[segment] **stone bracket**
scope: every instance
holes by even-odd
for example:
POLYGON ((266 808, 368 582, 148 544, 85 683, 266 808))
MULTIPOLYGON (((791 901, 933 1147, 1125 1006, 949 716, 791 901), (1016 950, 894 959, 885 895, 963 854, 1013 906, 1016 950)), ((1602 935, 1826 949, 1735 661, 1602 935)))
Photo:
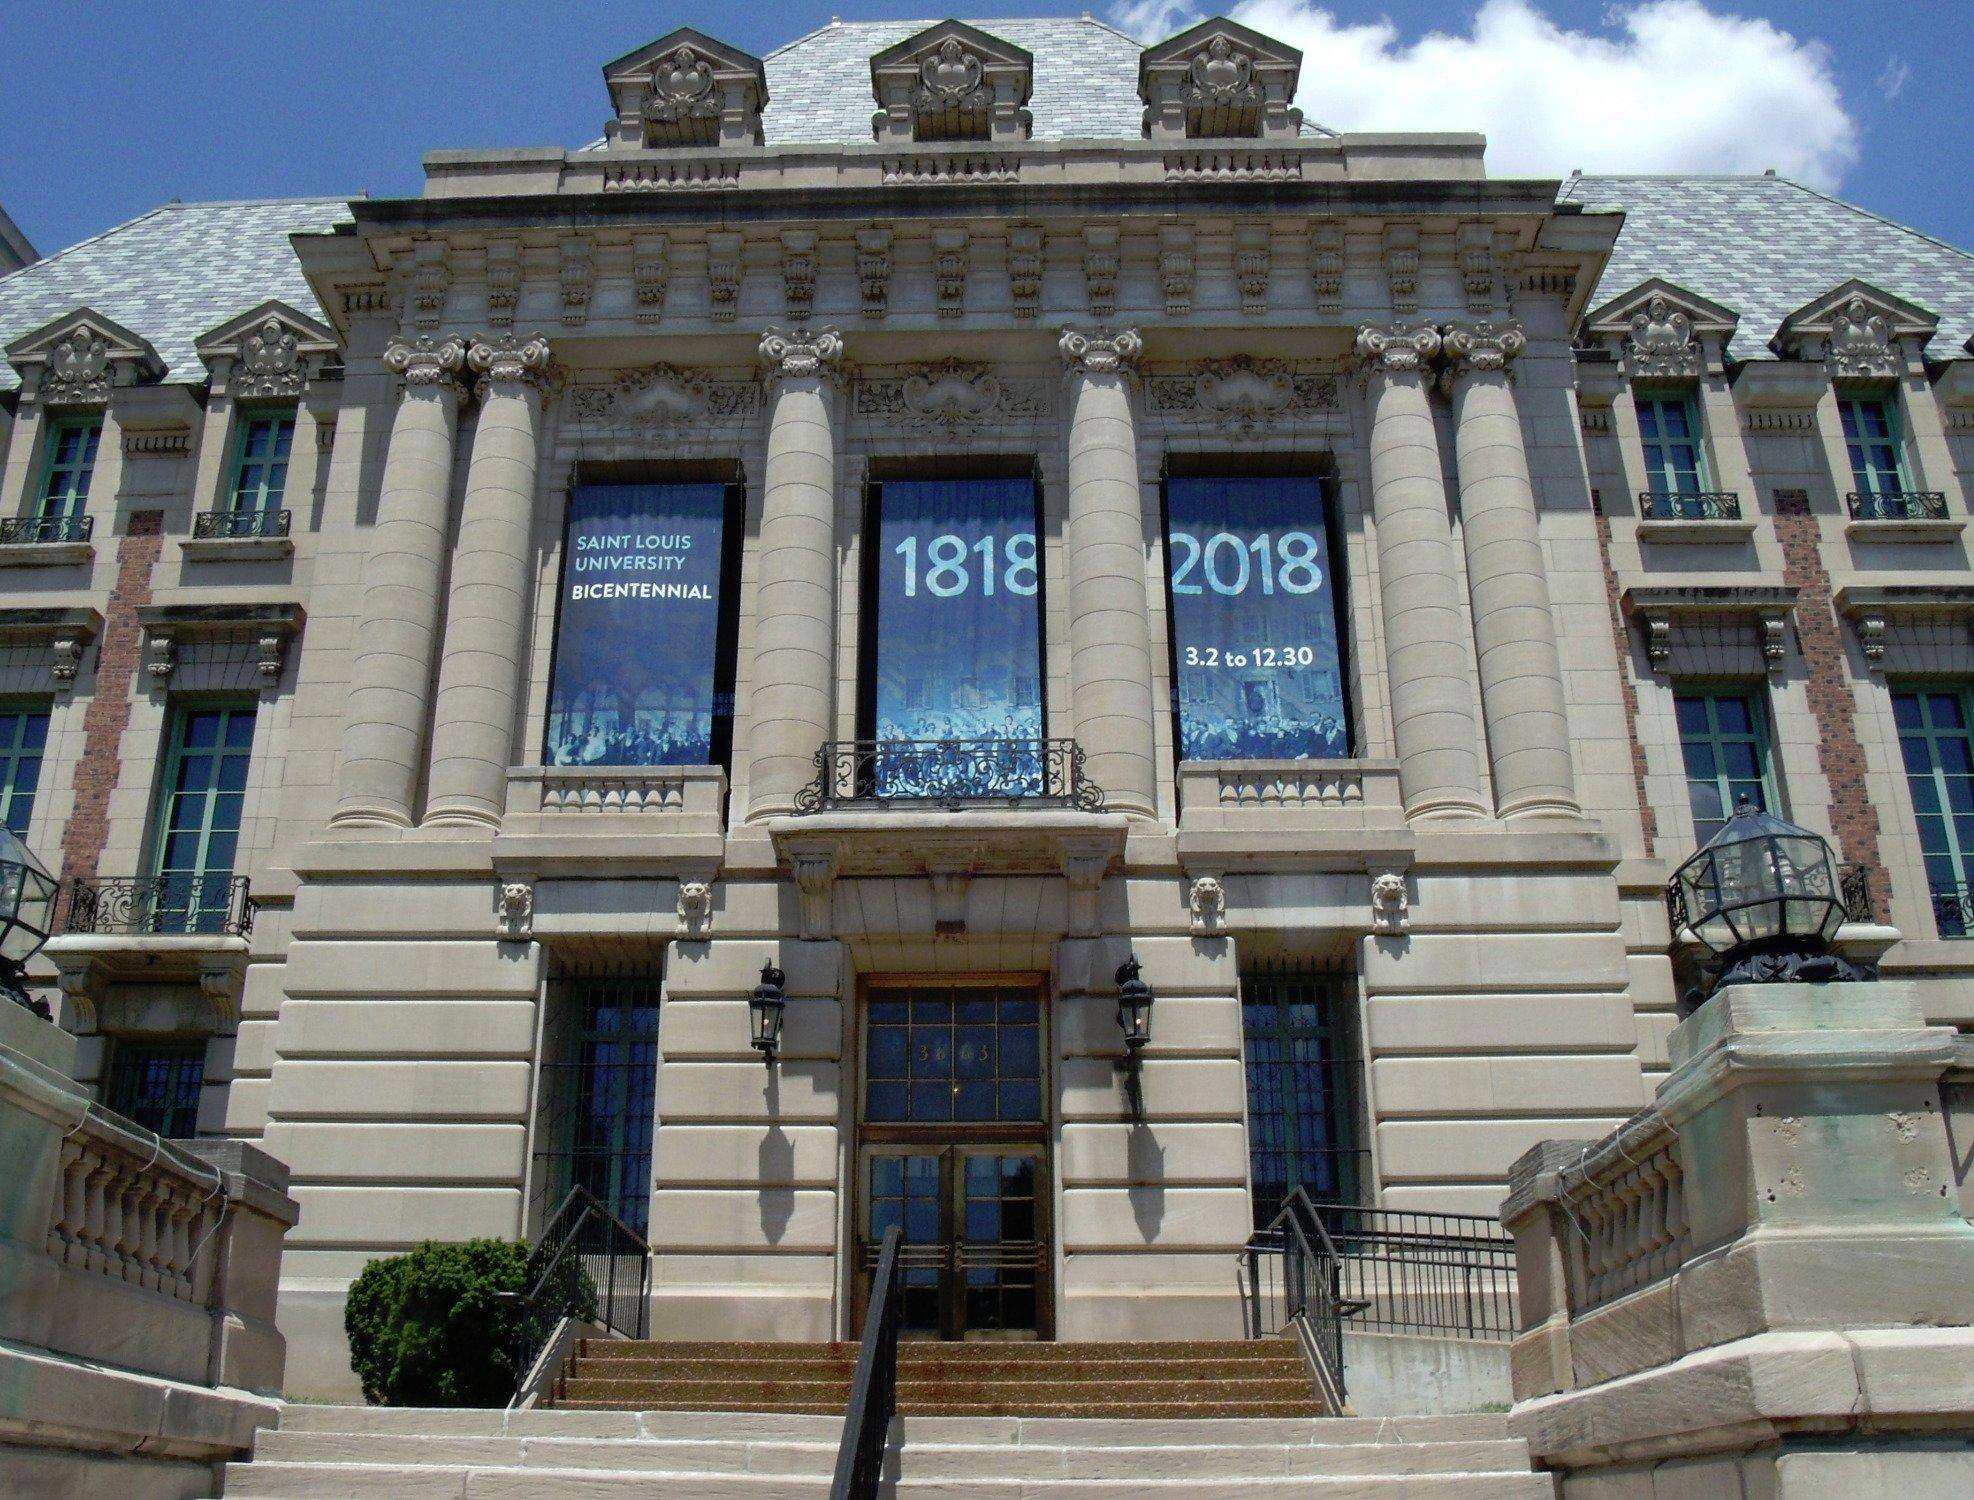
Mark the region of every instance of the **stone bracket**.
POLYGON ((142 605, 136 613, 146 641, 145 654, 149 675, 161 685, 174 674, 180 644, 189 641, 253 641, 259 675, 269 685, 279 681, 289 646, 304 626, 305 612, 299 603, 273 604, 173 605, 142 605))
POLYGON ((1797 590, 1786 586, 1680 587, 1628 587, 1622 594, 1623 609, 1643 625, 1647 655, 1654 673, 1662 675, 1669 672, 1678 626, 1692 620, 1738 621, 1754 627, 1764 668, 1771 673, 1780 672, 1787 655, 1787 627, 1796 606, 1797 590))
POLYGON ((57 691, 68 691, 72 688, 88 645, 101 634, 104 617, 94 608, 69 607, 65 608, 0 608, 0 642, 46 642, 50 649, 50 674, 57 691))

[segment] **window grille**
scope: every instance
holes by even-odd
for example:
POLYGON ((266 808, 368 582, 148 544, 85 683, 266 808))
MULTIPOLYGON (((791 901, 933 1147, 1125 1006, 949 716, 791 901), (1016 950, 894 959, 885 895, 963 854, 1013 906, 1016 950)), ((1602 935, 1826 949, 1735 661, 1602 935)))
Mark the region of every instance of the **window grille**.
POLYGON ((1248 970, 1241 980, 1254 1220, 1257 1229, 1269 1225, 1298 1185, 1317 1203, 1363 1203, 1370 1185, 1370 1159, 1363 1128, 1363 1061, 1356 1023, 1356 975, 1313 965, 1283 964, 1248 970))
POLYGON ((611 1213, 640 1235, 647 1235, 651 1184, 660 989, 656 973, 625 976, 570 976, 550 981, 543 1045, 530 1222, 540 1223, 575 1185, 589 1189, 611 1213))
POLYGON ((196 1135, 206 1047, 204 1041, 157 1043, 118 1040, 113 1047, 111 1078, 107 1101, 111 1110, 167 1139, 189 1139, 196 1135))

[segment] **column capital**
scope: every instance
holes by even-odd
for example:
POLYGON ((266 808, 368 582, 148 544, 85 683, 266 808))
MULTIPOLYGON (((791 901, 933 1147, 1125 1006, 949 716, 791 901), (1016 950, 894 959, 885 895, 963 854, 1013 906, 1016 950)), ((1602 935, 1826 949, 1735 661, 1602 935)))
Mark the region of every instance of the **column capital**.
POLYGON ((1480 320, 1453 322, 1445 326, 1442 335, 1442 347, 1450 370, 1455 376, 1469 372, 1490 373, 1503 371, 1526 347, 1527 339, 1520 320, 1513 319, 1504 321, 1480 320))
POLYGON ((382 357, 385 367, 402 378, 406 394, 421 387, 443 389, 457 395, 467 349, 459 337, 422 334, 415 336, 394 335, 387 343, 382 357))
POLYGON ((465 355, 465 365, 479 377, 475 387, 476 395, 483 400, 497 386, 519 386, 523 392, 540 390, 545 382, 551 355, 547 341, 539 335, 522 338, 510 332, 491 339, 474 339, 465 355))
POLYGON ((1057 347, 1069 374, 1118 374, 1128 372, 1142 352, 1142 340, 1137 330, 1128 328, 1114 331, 1107 329, 1082 330, 1064 326, 1057 347))
POLYGON ((1358 359, 1368 368, 1387 374, 1423 372, 1440 349, 1442 341, 1439 330, 1433 324, 1396 322, 1388 325, 1361 325, 1357 331, 1355 349, 1358 359))
POLYGON ((791 330, 770 328, 761 336, 758 355, 765 379, 771 383, 779 379, 802 378, 832 379, 841 368, 843 349, 840 333, 834 328, 811 329, 804 327, 791 330))

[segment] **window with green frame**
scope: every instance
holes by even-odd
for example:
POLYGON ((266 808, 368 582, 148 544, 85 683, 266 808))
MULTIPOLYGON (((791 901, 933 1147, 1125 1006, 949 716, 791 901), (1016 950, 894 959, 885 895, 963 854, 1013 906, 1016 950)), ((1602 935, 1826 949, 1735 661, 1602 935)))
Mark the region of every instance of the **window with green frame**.
POLYGON ((1645 460, 1648 492, 1655 497, 1673 498, 1694 495, 1706 490, 1696 411, 1691 397, 1680 393, 1640 394, 1635 399, 1645 460))
POLYGON ((1842 428, 1855 487, 1861 497, 1880 502, 1903 499, 1906 487, 1897 410, 1893 401, 1883 396, 1846 396, 1839 399, 1842 428))
POLYGON ((164 932, 212 932, 220 930, 230 910, 232 881, 253 737, 255 708, 250 704, 180 706, 173 713, 154 824, 154 926, 164 932))
POLYGON ((1969 698, 1965 688, 1915 686, 1893 691, 1893 708, 1939 934, 1942 938, 1974 937, 1974 895, 1969 892, 1974 877, 1974 734, 1970 733, 1969 698))
POLYGON ((99 418, 55 418, 48 428, 38 515, 45 520, 79 517, 84 512, 103 427, 99 418))
POLYGON ((50 719, 46 708, 0 705, 0 824, 24 839, 27 833, 42 765, 50 719))
POLYGON ((1679 692, 1675 697, 1675 709, 1697 842, 1703 845, 1717 833, 1744 797, 1760 810, 1778 811, 1771 770, 1765 710, 1759 697, 1744 690, 1679 692))
POLYGON ((296 418, 293 408, 245 410, 238 417, 230 502, 232 513, 269 513, 282 507, 296 418))
POLYGON ((176 1042, 152 1042, 118 1038, 113 1045, 107 1104, 113 1111, 166 1139, 188 1139, 196 1135, 206 1047, 204 1041, 176 1042))

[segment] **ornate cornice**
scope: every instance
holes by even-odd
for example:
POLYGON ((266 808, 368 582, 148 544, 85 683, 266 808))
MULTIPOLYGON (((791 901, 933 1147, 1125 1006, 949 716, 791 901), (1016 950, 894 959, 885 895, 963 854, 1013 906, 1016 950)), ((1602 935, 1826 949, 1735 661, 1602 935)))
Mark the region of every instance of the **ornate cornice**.
POLYGON ((1135 329, 1084 331, 1066 327, 1060 336, 1058 350, 1070 374, 1101 375, 1128 373, 1142 352, 1142 340, 1135 329))
POLYGON ((537 335, 525 339, 508 332, 493 340, 474 340, 466 354, 465 363, 479 378, 475 390, 483 401, 495 386, 520 386, 524 392, 542 390, 550 360, 550 349, 545 339, 537 335))
POLYGON ((759 359, 765 376, 770 382, 781 379, 832 378, 840 368, 843 350, 840 334, 833 328, 814 329, 801 328, 792 330, 770 329, 762 336, 759 346, 759 359))
POLYGON ((1385 326, 1366 325, 1359 328, 1355 342, 1356 357, 1365 365, 1387 374, 1423 372, 1443 345, 1439 329, 1430 323, 1410 324, 1400 322, 1385 326))
POLYGON ((462 340, 452 335, 440 337, 429 334, 421 334, 414 337, 394 336, 387 344, 382 357, 385 367, 403 379, 407 392, 419 388, 458 391, 467 350, 462 340))
POLYGON ((1502 321, 1481 320, 1472 322, 1458 322, 1447 324, 1442 333, 1442 349, 1452 373, 1505 371, 1509 363, 1521 353, 1527 344, 1526 335, 1519 320, 1502 321))

